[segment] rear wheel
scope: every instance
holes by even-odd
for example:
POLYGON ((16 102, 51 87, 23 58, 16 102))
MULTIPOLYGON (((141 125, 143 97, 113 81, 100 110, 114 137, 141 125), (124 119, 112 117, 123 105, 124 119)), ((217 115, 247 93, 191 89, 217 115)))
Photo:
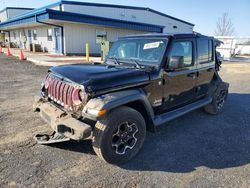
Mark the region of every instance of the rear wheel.
POLYGON ((137 111, 131 108, 127 107, 119 107, 119 108, 112 110, 104 119, 97 122, 94 129, 92 143, 93 141, 93 148, 97 155, 101 158, 109 163, 116 164, 121 164, 126 162, 132 158, 138 153, 142 146, 146 135, 146 128, 145 121, 141 114, 137 111))
POLYGON ((225 103, 227 99, 228 93, 228 89, 218 89, 214 94, 212 103, 204 107, 204 109, 207 113, 215 115, 219 113, 223 110, 225 103))

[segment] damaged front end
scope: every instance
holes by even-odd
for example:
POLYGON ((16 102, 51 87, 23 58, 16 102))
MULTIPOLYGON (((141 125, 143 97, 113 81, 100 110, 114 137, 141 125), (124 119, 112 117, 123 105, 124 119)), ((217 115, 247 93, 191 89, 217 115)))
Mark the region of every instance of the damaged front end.
MULTIPOLYGON (((75 140, 80 140, 88 138, 91 135, 92 129, 91 125, 87 124, 83 121, 81 117, 82 111, 88 100, 88 96, 85 91, 83 86, 81 85, 74 84, 68 80, 64 80, 50 72, 42 85, 41 91, 41 95, 35 96, 35 100, 33 106, 34 111, 39 113, 39 114, 46 123, 50 124, 52 128, 57 135, 64 135, 57 138, 65 139, 62 137, 69 138, 75 140)), ((39 134, 39 139, 41 136, 39 134)), ((55 135, 52 136, 55 138, 55 135)))
POLYGON ((39 98, 38 95, 35 100, 34 107, 34 111, 39 113, 39 114, 43 120, 47 123, 51 125, 52 129, 58 133, 63 134, 65 137, 76 140, 80 140, 85 139, 91 135, 92 130, 91 126, 75 118, 71 115, 60 109, 48 102, 45 102, 43 98, 39 98))
POLYGON ((73 83, 70 81, 64 78, 54 75, 56 74, 49 73, 46 78, 44 84, 44 85, 41 89, 41 93, 43 97, 47 98, 49 102, 52 102, 69 112, 74 113, 78 113, 82 110, 84 105, 87 103, 88 97, 87 92, 86 94, 84 86, 77 84, 73 83))

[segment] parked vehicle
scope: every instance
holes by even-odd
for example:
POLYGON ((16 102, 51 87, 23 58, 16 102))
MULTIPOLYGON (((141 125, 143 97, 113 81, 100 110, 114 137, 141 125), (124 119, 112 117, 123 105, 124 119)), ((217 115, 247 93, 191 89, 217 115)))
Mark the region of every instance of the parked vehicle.
POLYGON ((35 98, 34 109, 56 131, 52 136, 40 135, 36 137, 39 143, 45 144, 72 139, 79 140, 91 138, 94 150, 99 157, 108 162, 114 164, 125 163, 136 155, 142 147, 147 131, 155 131, 156 127, 189 112, 202 107, 208 114, 217 114, 221 112, 227 98, 229 84, 222 81, 218 73, 221 62, 216 56, 216 45, 220 44, 214 38, 195 33, 196 34, 151 34, 130 36, 121 38, 114 43, 104 63, 100 64, 80 64, 59 66, 51 68, 41 87, 41 95, 35 98))

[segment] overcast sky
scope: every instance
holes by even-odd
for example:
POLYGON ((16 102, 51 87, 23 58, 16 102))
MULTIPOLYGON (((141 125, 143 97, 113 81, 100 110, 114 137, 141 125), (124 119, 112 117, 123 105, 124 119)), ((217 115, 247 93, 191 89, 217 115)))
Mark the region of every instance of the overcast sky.
MULTIPOLYGON (((230 16, 234 25, 236 35, 241 36, 250 36, 250 0, 185 0, 121 0, 117 1, 113 0, 97 0, 93 1, 89 0, 84 2, 106 3, 111 4, 117 4, 135 6, 149 7, 156 10, 164 13, 195 24, 195 30, 204 34, 213 35, 214 31, 216 27, 216 23, 219 17, 225 12, 229 13, 230 16)), ((0 0, 0 10, 8 6, 21 7, 29 7, 36 8, 47 5, 54 2, 58 2, 58 0, 0 0)))

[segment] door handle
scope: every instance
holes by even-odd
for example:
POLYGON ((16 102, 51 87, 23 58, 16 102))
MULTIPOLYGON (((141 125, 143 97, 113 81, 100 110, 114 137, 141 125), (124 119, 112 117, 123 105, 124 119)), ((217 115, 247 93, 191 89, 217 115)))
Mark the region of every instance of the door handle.
POLYGON ((207 69, 207 72, 211 72, 215 69, 214 68, 211 68, 207 69))

